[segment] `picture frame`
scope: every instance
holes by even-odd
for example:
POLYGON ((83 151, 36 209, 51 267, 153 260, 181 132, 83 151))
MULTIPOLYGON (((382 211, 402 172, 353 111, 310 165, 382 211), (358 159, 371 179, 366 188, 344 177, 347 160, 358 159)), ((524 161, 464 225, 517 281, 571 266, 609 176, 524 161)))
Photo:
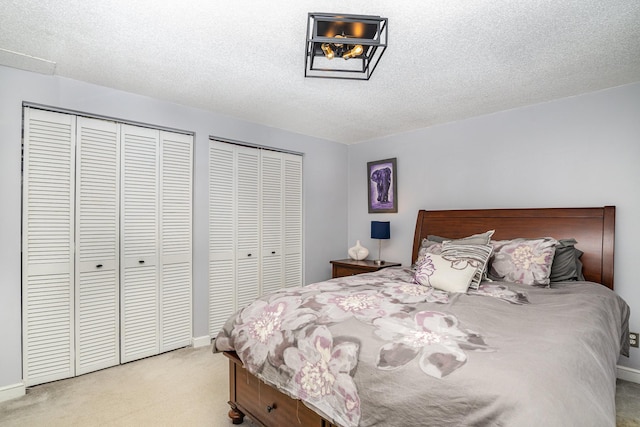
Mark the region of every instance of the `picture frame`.
POLYGON ((367 169, 368 208, 368 213, 398 213, 397 174, 397 158, 391 158, 382 160, 367 162, 367 169))

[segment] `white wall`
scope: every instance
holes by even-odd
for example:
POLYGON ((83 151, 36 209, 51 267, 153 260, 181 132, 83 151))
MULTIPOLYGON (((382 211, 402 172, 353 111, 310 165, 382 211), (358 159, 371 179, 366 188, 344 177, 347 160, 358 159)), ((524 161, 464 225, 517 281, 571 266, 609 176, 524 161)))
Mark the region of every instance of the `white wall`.
POLYGON ((22 101, 131 121, 195 132, 194 197, 194 337, 207 335, 208 239, 208 141, 210 135, 304 153, 304 172, 303 176, 305 283, 328 279, 331 274, 329 260, 343 256, 347 226, 347 190, 344 185, 347 175, 347 146, 238 120, 222 115, 55 76, 45 76, 0 66, 0 195, 2 202, 0 209, 0 358, 0 388, 21 383, 22 376, 21 359, 21 264, 20 247, 21 209, 21 137, 22 101))
MULTIPOLYGON (((631 331, 640 331, 640 290, 636 271, 640 230, 640 83, 493 114, 362 143, 349 147, 349 243, 359 240, 371 250, 377 251, 377 242, 369 239, 370 220, 391 220, 391 240, 383 242, 383 258, 409 265, 416 217, 419 209, 513 208, 522 207, 578 207, 616 205, 615 290, 631 307, 631 331), (370 161, 397 157, 399 209, 397 214, 367 214, 366 163, 370 161)), ((630 358, 621 357, 619 364, 640 370, 640 350, 632 349, 630 358)))

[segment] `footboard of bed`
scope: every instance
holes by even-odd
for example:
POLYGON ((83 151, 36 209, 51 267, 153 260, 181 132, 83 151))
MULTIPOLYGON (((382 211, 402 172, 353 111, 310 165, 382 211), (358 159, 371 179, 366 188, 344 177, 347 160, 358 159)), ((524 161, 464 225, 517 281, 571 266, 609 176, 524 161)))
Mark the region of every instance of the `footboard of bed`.
POLYGON ((229 358, 229 373, 230 401, 228 402, 231 407, 229 414, 233 424, 242 424, 245 414, 258 424, 267 427, 291 426, 318 427, 337 427, 304 405, 301 401, 293 399, 261 381, 246 370, 235 352, 224 352, 225 356, 229 358))

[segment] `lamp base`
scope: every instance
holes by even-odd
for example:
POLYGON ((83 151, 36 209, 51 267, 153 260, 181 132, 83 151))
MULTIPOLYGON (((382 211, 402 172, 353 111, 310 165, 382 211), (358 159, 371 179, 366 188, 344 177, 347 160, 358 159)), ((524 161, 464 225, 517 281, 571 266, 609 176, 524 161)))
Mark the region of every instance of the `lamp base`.
POLYGON ((385 264, 385 261, 383 260, 379 260, 380 259, 376 260, 373 260, 374 264, 379 266, 385 264))

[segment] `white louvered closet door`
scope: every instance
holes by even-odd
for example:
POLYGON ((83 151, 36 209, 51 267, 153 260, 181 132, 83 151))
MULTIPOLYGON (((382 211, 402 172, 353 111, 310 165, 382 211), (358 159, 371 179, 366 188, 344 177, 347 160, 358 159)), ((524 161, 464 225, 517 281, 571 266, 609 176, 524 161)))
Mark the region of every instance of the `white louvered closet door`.
POLYGON ((75 293, 76 315, 75 329, 76 339, 76 376, 120 363, 119 323, 119 161, 119 124, 109 121, 77 117, 76 199, 76 288, 75 293))
POLYGON ((74 336, 73 332, 74 312, 74 231, 73 227, 74 209, 74 185, 75 116, 24 108, 23 233, 22 267, 23 271, 23 377, 26 387, 69 377, 74 375, 74 336))
POLYGON ((222 327, 227 318, 231 316, 235 310, 235 231, 236 227, 235 184, 235 151, 233 145, 211 140, 209 146, 209 306, 209 333, 211 337, 215 337, 222 327))
POLYGON ((259 296, 259 292, 260 230, 260 150, 240 146, 236 146, 236 177, 235 181, 237 209, 236 224, 236 281, 237 309, 247 305, 259 296))
POLYGON ((261 155, 261 177, 260 181, 261 215, 261 295, 267 294, 276 291, 284 286, 283 265, 283 196, 283 154, 277 152, 262 150, 261 155))
POLYGON ((284 185, 283 189, 284 211, 283 215, 284 223, 284 277, 285 287, 294 287, 303 285, 303 245, 302 239, 303 235, 302 220, 302 156, 291 154, 284 154, 284 185))
POLYGON ((161 259, 160 294, 160 352, 166 351, 190 345, 192 338, 192 192, 193 136, 162 131, 160 135, 161 143, 160 192, 160 217, 161 259))
POLYGON ((159 347, 159 276, 158 265, 159 261, 158 214, 158 193, 159 131, 122 124, 121 141, 121 278, 121 362, 126 362, 157 354, 159 347))
POLYGON ((261 295, 283 288, 302 285, 302 156, 242 146, 216 141, 210 141, 209 158, 209 239, 210 244, 209 267, 209 334, 214 339, 227 319, 238 309, 250 303, 261 295))

